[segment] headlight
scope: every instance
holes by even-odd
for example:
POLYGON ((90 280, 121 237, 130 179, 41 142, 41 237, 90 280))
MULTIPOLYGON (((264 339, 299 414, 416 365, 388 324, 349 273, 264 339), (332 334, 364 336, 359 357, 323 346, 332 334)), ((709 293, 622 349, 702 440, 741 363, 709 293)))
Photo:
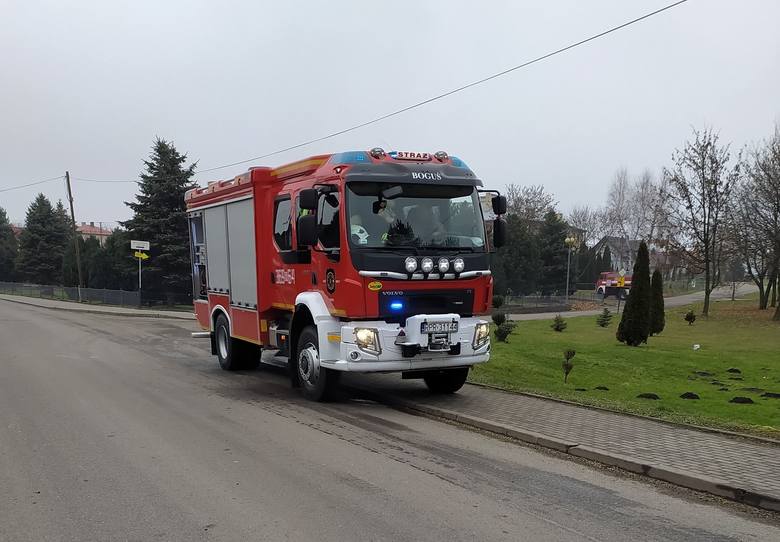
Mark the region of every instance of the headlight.
POLYGON ((381 353, 381 348, 379 344, 378 331, 373 328, 355 328, 355 338, 357 346, 362 350, 377 355, 381 353))
POLYGON ((440 258, 438 262, 438 268, 440 273, 446 273, 448 270, 450 265, 448 260, 445 258, 440 258))
POLYGON ((422 260, 421 264, 421 268, 424 273, 430 273, 433 269, 434 264, 432 259, 427 257, 422 260))
POLYGON ((472 344, 475 351, 485 345, 489 340, 489 324, 486 322, 480 322, 476 324, 474 336, 472 344))
POLYGON ((453 268, 456 273, 460 273, 464 270, 465 266, 464 260, 461 258, 456 258, 453 262, 453 268))
POLYGON ((405 268, 408 273, 413 273, 417 268, 417 262, 416 258, 412 257, 407 257, 405 260, 405 268))

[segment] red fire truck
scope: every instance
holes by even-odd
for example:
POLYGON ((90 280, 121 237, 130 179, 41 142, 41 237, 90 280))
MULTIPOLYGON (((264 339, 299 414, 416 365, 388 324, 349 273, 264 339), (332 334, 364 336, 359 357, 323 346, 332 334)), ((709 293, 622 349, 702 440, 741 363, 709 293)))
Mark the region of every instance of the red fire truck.
POLYGON ((624 299, 627 295, 631 286, 632 276, 628 275, 621 276, 621 273, 611 271, 609 272, 602 272, 597 280, 595 287, 597 294, 601 295, 605 298, 612 295, 618 298, 624 299))
POLYGON ((506 199, 495 191, 481 191, 482 184, 463 161, 446 153, 390 152, 378 149, 315 156, 276 168, 256 167, 230 180, 214 182, 186 193, 191 242, 195 314, 223 370, 255 367, 262 360, 287 366, 294 386, 301 387, 306 398, 322 401, 332 392, 341 372, 401 372, 405 378, 423 378, 432 392, 452 393, 462 386, 472 365, 488 361, 490 348, 488 321, 480 316, 489 312, 492 296, 492 279, 489 267, 489 249, 479 193, 492 192, 493 247, 504 243, 506 199))

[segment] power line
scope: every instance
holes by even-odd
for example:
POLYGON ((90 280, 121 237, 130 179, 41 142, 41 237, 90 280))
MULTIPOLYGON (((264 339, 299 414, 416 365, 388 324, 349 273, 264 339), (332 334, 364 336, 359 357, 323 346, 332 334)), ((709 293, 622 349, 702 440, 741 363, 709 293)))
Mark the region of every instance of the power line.
MULTIPOLYGON (((73 177, 73 180, 78 181, 84 182, 101 183, 136 183, 141 182, 138 180, 133 180, 111 179, 93 179, 85 178, 73 177)), ((165 179, 164 177, 159 179, 165 179)))
POLYGON ((65 177, 61 175, 59 176, 47 179, 36 181, 21 185, 14 186, 6 188, 0 189, 0 193, 11 191, 41 184, 63 179, 65 177))
POLYGON ((235 162, 202 170, 198 173, 208 172, 243 164, 249 162, 266 158, 341 135, 382 121, 392 117, 471 88, 529 66, 600 38, 673 8, 684 3, 689 0, 680 0, 671 4, 579 41, 568 45, 497 73, 442 93, 427 99, 344 129, 316 138, 283 148, 266 154, 235 162))
MULTIPOLYGON (((339 136, 382 121, 447 97, 504 76, 586 44, 652 17, 687 2, 689 0, 679 0, 663 7, 588 37, 499 72, 441 93, 429 98, 349 127, 336 131, 264 154, 238 161, 200 170, 196 174, 211 172, 263 159, 339 136)), ((130 182, 137 183, 139 180, 110 180, 78 178, 74 180, 90 182, 104 182, 111 183, 130 182)), ((154 180, 166 180, 175 176, 157 178, 154 180)))

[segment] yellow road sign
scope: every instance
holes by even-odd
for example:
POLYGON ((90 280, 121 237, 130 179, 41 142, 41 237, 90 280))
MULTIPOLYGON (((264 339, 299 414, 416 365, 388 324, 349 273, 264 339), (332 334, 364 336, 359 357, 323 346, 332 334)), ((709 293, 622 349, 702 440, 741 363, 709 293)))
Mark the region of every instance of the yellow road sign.
POLYGON ((140 251, 136 251, 134 254, 134 257, 139 258, 137 259, 145 260, 149 258, 149 255, 145 253, 140 251))
POLYGON ((625 278, 624 276, 620 276, 617 281, 617 286, 620 287, 625 287, 625 278))

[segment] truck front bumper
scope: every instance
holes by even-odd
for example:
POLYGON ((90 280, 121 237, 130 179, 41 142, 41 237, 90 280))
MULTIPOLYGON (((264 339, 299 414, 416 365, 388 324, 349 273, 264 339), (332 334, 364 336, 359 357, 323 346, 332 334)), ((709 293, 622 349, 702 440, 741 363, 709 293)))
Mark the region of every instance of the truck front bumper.
POLYGON ((465 367, 489 361, 490 343, 489 337, 475 348, 475 332, 478 324, 487 326, 487 321, 477 318, 463 318, 453 314, 440 315, 417 315, 407 319, 406 326, 379 321, 350 322, 341 326, 341 333, 329 335, 330 346, 335 347, 334 341, 338 341, 338 359, 320 359, 321 366, 334 370, 365 373, 376 372, 400 372, 465 367), (374 329, 378 340, 378 352, 361 346, 355 338, 358 329, 374 329), (445 322, 457 322, 457 331, 449 333, 431 334, 421 332, 422 322, 430 323, 445 322))

